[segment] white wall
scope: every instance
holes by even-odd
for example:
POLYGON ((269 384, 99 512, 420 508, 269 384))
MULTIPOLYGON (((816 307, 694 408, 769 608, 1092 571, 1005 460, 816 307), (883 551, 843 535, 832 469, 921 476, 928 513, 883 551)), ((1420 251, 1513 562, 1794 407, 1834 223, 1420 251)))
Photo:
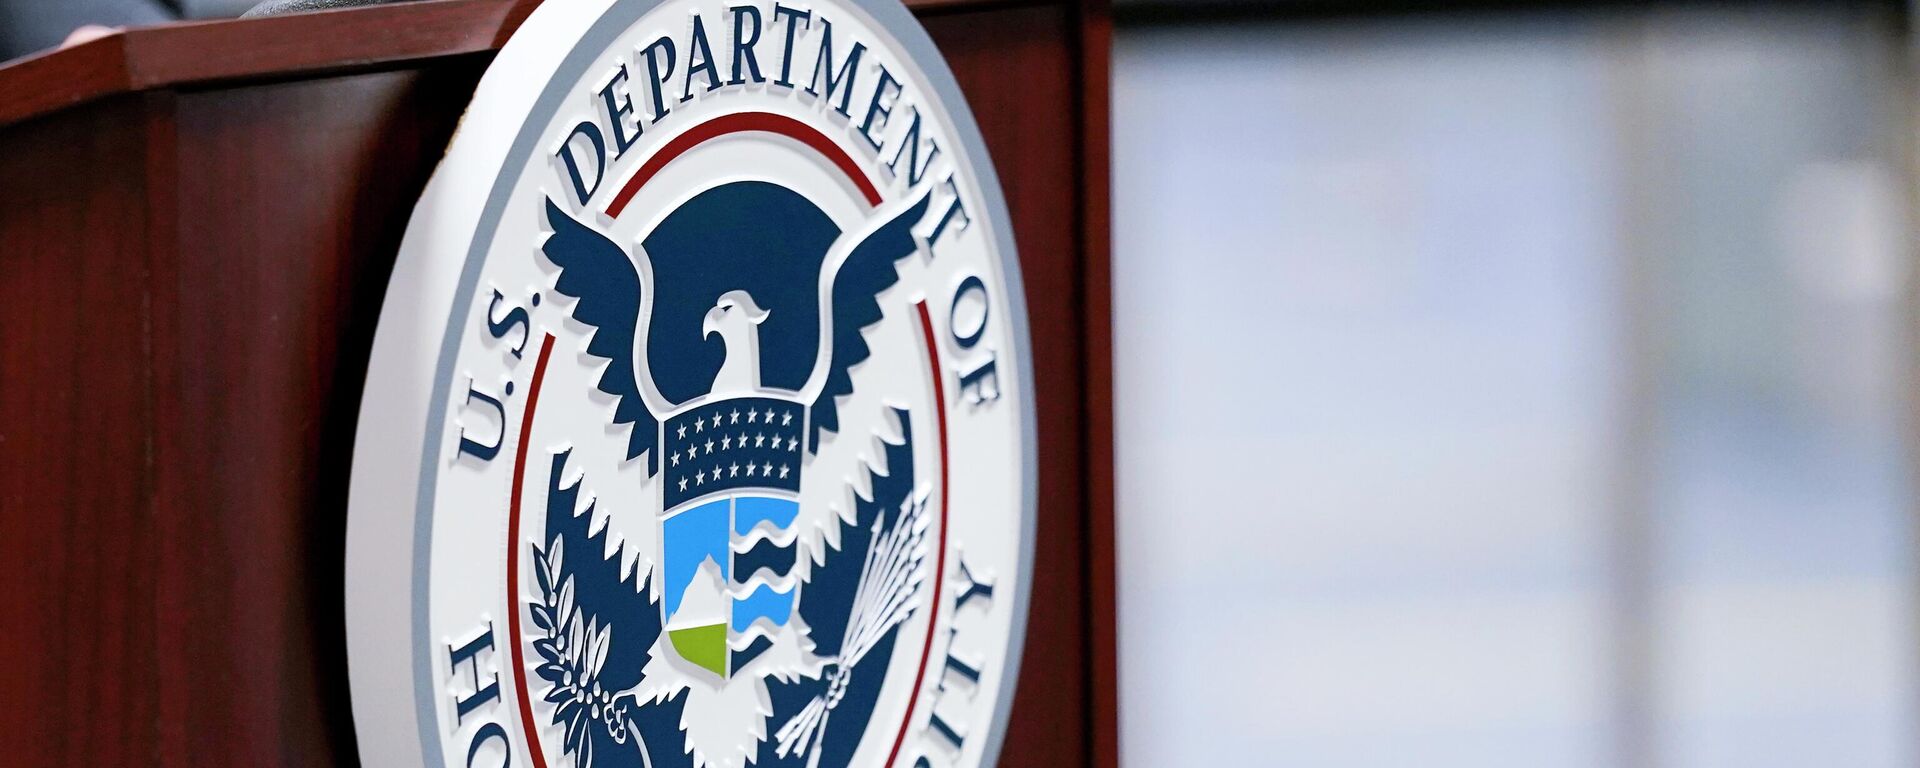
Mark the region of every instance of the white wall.
POLYGON ((1913 764, 1912 600, 1901 345, 1902 227, 1888 113, 1890 40, 1845 17, 1768 19, 1670 14, 1636 18, 1453 17, 1122 28, 1115 49, 1115 304, 1123 759, 1126 765, 1477 766, 1888 766, 1913 764), (1620 536, 1631 515, 1650 521, 1645 537, 1620 536))

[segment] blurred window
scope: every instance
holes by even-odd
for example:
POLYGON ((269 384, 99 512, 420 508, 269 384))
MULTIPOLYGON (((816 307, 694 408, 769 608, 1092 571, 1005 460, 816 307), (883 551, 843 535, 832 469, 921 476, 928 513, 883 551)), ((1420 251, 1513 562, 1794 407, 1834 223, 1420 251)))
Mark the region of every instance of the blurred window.
POLYGON ((1908 766, 1916 757, 1910 398, 1912 378, 1903 123, 1908 95, 1896 14, 1851 6, 1608 7, 1581 13, 1496 12, 1222 19, 1122 4, 1114 73, 1115 307, 1123 759, 1127 765, 1476 766, 1908 766))

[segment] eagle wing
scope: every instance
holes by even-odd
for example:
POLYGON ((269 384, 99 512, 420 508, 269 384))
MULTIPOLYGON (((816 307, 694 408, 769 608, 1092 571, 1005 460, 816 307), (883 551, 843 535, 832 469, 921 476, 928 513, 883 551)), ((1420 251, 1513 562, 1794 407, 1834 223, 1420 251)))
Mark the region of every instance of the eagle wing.
MULTIPOLYGON (((870 711, 879 692, 877 677, 884 677, 896 629, 918 611, 922 588, 930 576, 927 563, 930 519, 927 490, 915 481, 911 420, 905 410, 890 407, 888 416, 898 425, 899 441, 880 440, 882 460, 867 465, 869 494, 855 497, 852 518, 840 521, 839 547, 815 564, 797 613, 811 630, 816 651, 833 666, 817 693, 777 730, 775 753, 781 757, 808 753, 811 743, 827 738, 831 712, 845 703, 860 711, 870 711), (882 658, 877 664, 862 664, 874 652, 882 658)), ((865 728, 856 720, 849 732, 855 736, 865 728)))
POLYGON ((678 749, 677 733, 663 734, 646 724, 676 718, 683 702, 645 698, 631 692, 646 685, 645 653, 657 643, 664 628, 656 597, 647 575, 623 568, 620 560, 601 555, 616 545, 606 525, 596 525, 598 502, 582 497, 581 481, 570 481, 572 450, 553 452, 546 490, 546 532, 525 544, 539 593, 528 603, 529 634, 536 656, 534 672, 545 683, 536 683, 535 692, 555 708, 547 720, 563 729, 562 749, 580 765, 594 765, 594 754, 606 754, 609 763, 617 765, 640 754, 634 739, 678 749))
POLYGON ((818 452, 822 430, 841 431, 837 399, 854 391, 849 368, 867 359, 871 352, 861 333, 883 318, 878 295, 899 281, 896 262, 916 252, 918 245, 912 228, 919 223, 929 205, 930 190, 855 240, 840 265, 823 278, 827 311, 822 313, 825 363, 825 379, 809 407, 807 451, 818 452))
MULTIPOLYGON (((589 332, 583 354, 605 361, 603 368, 577 385, 596 389, 612 398, 608 441, 576 439, 567 467, 569 487, 577 484, 574 513, 585 516, 594 531, 608 530, 594 556, 617 560, 624 572, 637 571, 644 585, 659 590, 659 572, 647 566, 657 543, 658 531, 653 515, 632 500, 647 498, 658 472, 658 422, 643 395, 644 362, 636 352, 635 340, 643 334, 641 311, 649 290, 644 273, 623 248, 585 223, 575 220, 549 198, 544 209, 551 233, 540 246, 548 261, 559 269, 554 291, 574 300, 567 312, 589 332), (616 431, 621 425, 630 428, 624 438, 616 431), (645 452, 648 461, 632 462, 645 452)), ((586 548, 574 548, 568 555, 576 561, 589 557, 586 548)))
MULTIPOLYGON (((541 246, 549 261, 561 269, 554 289, 576 301, 570 312, 574 319, 594 329, 586 353, 608 361, 596 384, 599 390, 616 398, 612 423, 631 426, 626 457, 629 461, 652 448, 657 438, 657 421, 641 396, 636 346, 644 290, 641 274, 623 248, 590 227, 570 217, 549 199, 545 210, 552 233, 541 246)), ((657 471, 657 451, 651 452, 647 470, 650 475, 657 471)))

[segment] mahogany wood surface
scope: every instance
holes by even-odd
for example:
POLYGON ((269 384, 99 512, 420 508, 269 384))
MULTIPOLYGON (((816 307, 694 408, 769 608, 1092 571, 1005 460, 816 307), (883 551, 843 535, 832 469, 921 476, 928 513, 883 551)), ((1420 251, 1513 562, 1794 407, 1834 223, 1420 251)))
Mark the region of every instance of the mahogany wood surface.
MULTIPOLYGON (((342 581, 346 487, 366 358, 391 265, 409 213, 486 65, 535 0, 436 0, 276 18, 144 28, 0 67, 0 559, 10 571, 0 592, 0 716, 0 765, 329 766, 356 762, 345 670, 342 581)), ((987 141, 1010 206, 1028 294, 1040 422, 1041 502, 1028 638, 1002 766, 1117 765, 1113 640, 1110 366, 1107 270, 1106 8, 1102 1, 915 0, 912 4, 951 63, 987 141)))
POLYGON ((1084 764, 1088 749, 1087 674, 1091 661, 1087 644, 1088 593, 1085 570, 1083 456, 1077 445, 1084 423, 1079 390, 1084 348, 1079 331, 1082 296, 1077 265, 1076 152, 1059 139, 1077 133, 1077 116, 1072 108, 1074 59, 1070 8, 1056 6, 1011 10, 980 18, 972 14, 925 20, 976 114, 996 167, 1012 218, 1025 288, 1036 383, 1040 468, 1037 534, 1024 658, 1003 750, 1005 765, 1067 766, 1084 764))
POLYGON ((1081 139, 1078 144, 1079 284, 1084 291, 1080 313, 1085 359, 1081 373, 1080 402, 1085 421, 1082 444, 1086 485, 1084 545, 1088 591, 1087 624, 1089 653, 1091 765, 1113 768, 1119 764, 1117 578, 1115 515, 1112 359, 1110 115, 1112 23, 1110 5, 1104 0, 1080 0, 1078 7, 1079 72, 1075 82, 1081 139))
MULTIPOLYGON (((428 59, 494 51, 506 41, 540 0, 420 0, 377 6, 232 20, 178 23, 126 29, 88 42, 0 64, 0 126, 87 101, 122 93, 253 78, 282 77, 406 65, 428 59)), ((905 4, 924 15, 1045 4, 1050 0, 905 0, 905 4)))
POLYGON ((126 131, 121 120, 143 109, 137 97, 122 97, 0 133, 0 559, 7 571, 0 601, 0 713, 11 726, 0 731, 0 763, 25 757, 25 764, 140 765, 152 762, 160 713, 152 637, 158 623, 150 447, 153 397, 144 323, 148 292, 144 159, 140 131, 126 131))

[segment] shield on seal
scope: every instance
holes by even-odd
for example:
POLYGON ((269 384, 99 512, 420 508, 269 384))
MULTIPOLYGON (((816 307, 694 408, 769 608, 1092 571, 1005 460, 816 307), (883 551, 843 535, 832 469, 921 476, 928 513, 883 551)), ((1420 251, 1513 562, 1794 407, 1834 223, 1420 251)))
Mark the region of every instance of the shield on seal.
POLYGON ((724 679, 773 645, 772 635, 791 620, 798 586, 793 575, 804 412, 800 403, 783 398, 760 396, 722 399, 688 407, 665 421, 661 443, 665 448, 661 525, 665 587, 660 605, 670 647, 682 661, 724 679))
POLYGON ((807 444, 808 409, 800 394, 820 351, 819 284, 824 256, 842 232, 805 196, 778 184, 742 180, 711 188, 682 203, 647 235, 642 246, 654 274, 656 292, 645 347, 651 377, 665 399, 680 404, 661 424, 660 442, 663 590, 660 602, 668 646, 688 670, 702 670, 725 680, 773 645, 773 636, 791 620, 798 588, 793 572, 800 483, 807 444))

